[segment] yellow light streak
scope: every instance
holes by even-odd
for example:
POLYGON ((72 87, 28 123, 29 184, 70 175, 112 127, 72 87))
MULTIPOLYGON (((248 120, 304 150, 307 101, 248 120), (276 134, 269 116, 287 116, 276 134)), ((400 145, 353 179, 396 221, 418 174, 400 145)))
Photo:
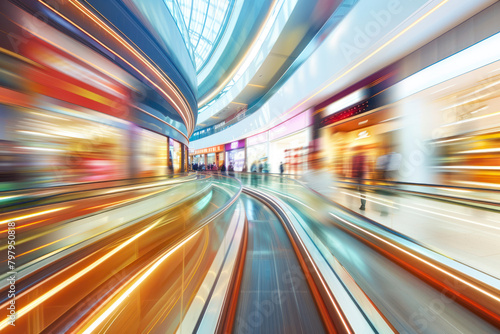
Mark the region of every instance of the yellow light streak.
POLYGON ((500 297, 497 296, 489 292, 474 284, 470 283, 465 280, 442 268, 414 254, 372 233, 367 230, 348 221, 332 213, 329 214, 334 217, 362 232, 371 236, 381 241, 386 244, 403 252, 419 261, 424 263, 437 270, 455 279, 479 292, 493 299, 497 302, 500 302, 500 297))
POLYGON ((16 222, 20 220, 21 220, 38 216, 63 210, 72 207, 70 206, 66 207, 58 208, 37 212, 35 213, 22 216, 14 217, 7 220, 4 220, 0 221, 0 224, 6 224, 9 222, 15 221, 16 222))
MULTIPOLYGON (((172 85, 170 81, 163 77, 159 71, 136 50, 129 45, 126 41, 91 12, 84 6, 71 0, 67 0, 87 17, 93 21, 106 32, 135 56, 138 60, 152 71, 160 81, 166 85, 169 89, 177 98, 183 108, 178 105, 168 93, 146 75, 119 54, 113 50, 65 16, 48 5, 41 0, 37 0, 43 5, 55 13, 63 18, 116 56, 136 71, 161 92, 168 101, 172 103, 172 104, 184 121, 189 132, 192 132, 194 128, 194 119, 193 114, 189 106, 185 103, 183 98, 172 85)), ((35 33, 33 34, 46 41, 46 39, 35 33)))
MULTIPOLYGON (((198 258, 197 262, 191 276, 185 285, 183 292, 186 291, 186 290, 194 276, 200 265, 208 247, 209 236, 209 232, 207 228, 207 231, 204 246, 202 251, 202 255, 198 258)), ((177 297, 177 298, 171 306, 166 312, 165 316, 163 318, 159 315, 156 321, 152 324, 150 329, 149 330, 146 334, 150 333, 156 325, 160 319, 162 319, 161 324, 165 320, 180 298, 182 294, 177 297)))
POLYGON ((103 313, 82 333, 88 334, 93 332, 115 309, 155 270, 172 254, 189 241, 200 232, 200 230, 195 233, 170 250, 152 265, 135 283, 131 286, 103 313))
POLYGON ((264 20, 250 46, 245 53, 239 62, 220 84, 209 93, 203 100, 198 103, 198 107, 199 109, 207 103, 217 94, 222 90, 235 75, 250 53, 254 46, 257 41, 258 41, 261 34, 266 26, 267 22, 270 18, 275 9, 276 3, 277 5, 277 0, 274 0, 264 20))
POLYGON ((76 234, 78 234, 78 232, 72 234, 54 241, 41 246, 36 248, 32 249, 31 250, 18 255, 18 257, 25 255, 30 253, 41 249, 49 246, 63 240, 75 235, 76 234))
MULTIPOLYGON (((16 224, 16 229, 24 228, 28 226, 35 225, 46 221, 52 218, 51 216, 50 218, 48 218, 33 222, 18 226, 16 224)), ((9 229, 0 231, 0 233, 3 233, 9 231, 7 230, 9 229)), ((2 248, 4 247, 0 248, 0 249, 4 249, 2 248)))
MULTIPOLYGON (((149 231, 160 222, 156 222, 133 237, 124 242, 97 260, 85 268, 64 281, 56 286, 21 309, 17 313, 17 320, 32 310, 74 282, 101 264, 122 249, 149 231)), ((9 319, 7 318, 0 323, 0 330, 4 329, 9 323, 9 319)))

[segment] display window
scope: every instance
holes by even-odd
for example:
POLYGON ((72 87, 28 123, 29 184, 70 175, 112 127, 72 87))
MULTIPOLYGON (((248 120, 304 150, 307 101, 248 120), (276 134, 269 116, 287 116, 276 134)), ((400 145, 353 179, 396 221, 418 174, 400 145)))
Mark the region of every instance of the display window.
POLYGON ((177 173, 181 172, 182 160, 182 145, 174 139, 170 138, 169 141, 169 146, 170 158, 172 162, 171 167, 173 173, 177 173))
POLYGON ((218 163, 217 163, 219 167, 219 169, 225 164, 224 153, 225 152, 219 152, 218 154, 217 152, 218 163))
POLYGON ((129 165, 127 128, 123 127, 123 122, 116 122, 117 126, 113 126, 114 122, 106 115, 106 124, 64 114, 41 110, 18 108, 4 114, 14 116, 9 118, 10 125, 3 137, 5 146, 10 147, 13 161, 16 165, 16 179, 39 185, 51 185, 121 179, 129 177, 129 165))
POLYGON ((249 146, 247 149, 247 170, 251 172, 251 166, 254 164, 259 165, 264 163, 264 160, 268 159, 268 143, 257 144, 259 145, 249 146))
POLYGON ((245 145, 246 139, 236 141, 232 142, 225 145, 226 154, 227 170, 230 171, 236 171, 240 172, 242 171, 246 171, 245 156, 245 145))
POLYGON ((335 176, 340 178, 345 177, 350 178, 354 176, 353 165, 354 157, 358 155, 364 155, 363 179, 379 179, 383 178, 380 169, 376 166, 378 158, 391 152, 399 152, 400 149, 397 144, 398 131, 400 126, 391 109, 386 109, 373 114, 368 115, 341 123, 331 127, 324 128, 322 131, 322 136, 326 166, 335 176))
POLYGON ((202 154, 198 154, 200 155, 191 155, 191 168, 194 170, 201 170, 201 167, 204 163, 204 155, 202 154))
POLYGON ((310 128, 298 132, 289 136, 270 142, 269 156, 270 170, 271 173, 280 173, 280 164, 284 163, 284 173, 289 174, 302 174, 307 168, 308 164, 307 159, 310 143, 310 128))
POLYGON ((240 172, 244 170, 245 162, 245 149, 235 149, 237 150, 233 150, 226 153, 226 160, 228 164, 227 168, 229 172, 230 171, 236 171, 240 172))
POLYGON ((216 155, 216 153, 210 153, 208 154, 207 155, 207 163, 206 170, 217 170, 216 155))
POLYGON ((145 177, 166 175, 168 171, 167 166, 168 159, 167 142, 168 138, 159 134, 150 131, 145 129, 140 129, 138 141, 139 145, 137 154, 139 163, 139 177, 145 177))

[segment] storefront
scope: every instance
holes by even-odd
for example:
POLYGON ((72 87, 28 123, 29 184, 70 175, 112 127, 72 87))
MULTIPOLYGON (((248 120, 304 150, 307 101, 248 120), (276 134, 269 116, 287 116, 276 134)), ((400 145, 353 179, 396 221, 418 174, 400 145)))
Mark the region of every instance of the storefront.
MULTIPOLYGON (((500 174, 498 170, 500 163, 500 100, 500 77, 499 72, 500 60, 458 76, 399 101, 399 107, 404 115, 405 127, 414 131, 404 131, 398 139, 405 145, 405 152, 415 152, 406 155, 402 169, 402 176, 414 181, 443 184, 462 187, 472 187, 500 189, 500 174), (418 139, 418 146, 413 143, 418 139)), ((428 72, 425 77, 432 76, 433 71, 428 72)), ((441 67, 438 62, 437 69, 441 67)))
POLYGON ((370 179, 380 178, 382 176, 377 174, 377 169, 376 164, 378 157, 390 152, 400 152, 396 139, 400 127, 399 118, 395 116, 393 109, 388 108, 374 113, 336 123, 326 127, 321 130, 321 137, 323 142, 324 152, 326 159, 326 166, 338 177, 352 177, 352 162, 355 155, 362 154, 365 156, 365 167, 366 173, 364 177, 370 179))
POLYGON ((182 162, 182 144, 171 138, 169 140, 169 150, 171 163, 169 166, 171 170, 173 173, 177 173, 181 172, 182 162))
POLYGON ((258 165, 262 163, 268 159, 268 151, 269 147, 268 138, 268 131, 255 135, 251 137, 247 138, 247 171, 251 171, 251 165, 254 164, 258 165))
POLYGON ((164 136, 142 128, 137 128, 137 143, 136 154, 138 162, 138 177, 145 177, 166 175, 168 171, 167 167, 168 163, 168 138, 164 136))
POLYGON ((245 139, 240 140, 232 142, 225 145, 226 156, 227 168, 229 170, 239 171, 240 172, 246 170, 245 161, 245 139))
MULTIPOLYGON (((9 161, 3 167, 8 170, 0 173, 10 172, 3 178, 10 183, 25 182, 38 185, 53 185, 84 182, 90 182, 121 179, 130 177, 129 159, 129 123, 110 116, 90 112, 84 116, 88 119, 80 118, 79 112, 70 112, 75 116, 33 108, 12 108, 0 105, 1 140, 2 161, 9 161)), ((12 183, 4 188, 13 189, 16 185, 12 183)))
POLYGON ((216 158, 216 153, 208 153, 207 156, 207 164, 206 169, 209 170, 217 170, 216 158))
POLYGON ((280 164, 284 163, 284 173, 291 174, 302 174, 307 168, 307 160, 312 137, 311 129, 312 121, 311 111, 308 110, 292 118, 269 130, 269 160, 271 173, 280 173, 280 164))
POLYGON ((205 168, 214 164, 218 167, 213 168, 215 169, 220 168, 221 165, 224 164, 224 145, 218 145, 216 146, 190 151, 192 162, 198 165, 198 170, 201 170, 202 165, 205 165, 205 168))

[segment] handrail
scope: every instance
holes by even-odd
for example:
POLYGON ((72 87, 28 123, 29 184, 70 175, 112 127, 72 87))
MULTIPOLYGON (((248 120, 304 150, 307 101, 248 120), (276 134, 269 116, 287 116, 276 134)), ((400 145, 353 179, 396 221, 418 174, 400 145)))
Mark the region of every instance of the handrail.
MULTIPOLYGON (((436 184, 426 183, 414 183, 410 182, 394 181, 375 179, 362 179, 347 177, 342 177, 342 179, 348 180, 376 182, 380 182, 388 184, 402 185, 417 186, 425 187, 440 188, 446 188, 462 190, 476 191, 487 192, 491 192, 500 193, 500 189, 483 188, 475 187, 469 187, 449 185, 436 184)), ((341 181, 336 181, 339 182, 353 183, 355 182, 341 181)), ((362 184, 365 185, 367 184, 362 184)))
MULTIPOLYGON (((207 185, 200 190, 194 193, 173 202, 165 206, 160 209, 136 219, 133 219, 125 225, 132 224, 148 219, 153 216, 157 215, 158 213, 173 209, 202 195, 210 185, 207 185)), ((161 192, 160 194, 154 194, 147 197, 124 203, 120 203, 111 207, 99 211, 99 214, 103 214, 107 212, 115 211, 151 198, 161 196, 161 192)), ((17 280, 30 275, 29 271, 32 270, 31 266, 35 263, 31 261, 22 265, 20 261, 17 265, 17 280)), ((88 214, 74 218, 64 222, 66 224, 72 223, 86 219, 89 217, 95 216, 95 213, 88 213, 88 214)), ((4 273, 0 273, 0 290, 9 284, 4 280, 8 275, 8 271, 4 273)), ((71 247, 63 251, 66 252, 65 257, 68 253, 76 251, 80 247, 82 243, 76 244, 71 247)), ((58 259, 55 259, 48 263, 44 264, 41 268, 36 268, 37 271, 48 266, 58 259)), ((97 240, 104 235, 100 234, 96 237, 92 237, 91 240, 97 240)), ((172 189, 166 189, 165 192, 167 192, 172 189)), ((57 255, 55 252, 53 256, 57 255)))
MULTIPOLYGON (((392 192, 396 192, 405 193, 417 196, 433 198, 440 200, 450 201, 457 202, 470 202, 470 204, 485 205, 500 207, 500 203, 480 199, 476 199, 463 197, 446 195, 440 194, 436 194, 405 189, 395 188, 390 186, 378 185, 371 185, 338 181, 336 183, 342 183, 348 185, 360 186, 366 188, 380 189, 384 189, 388 190, 392 192)), ((347 188, 344 185, 343 188, 347 188)))
MULTIPOLYGON (((113 287, 120 288, 124 288, 126 284, 130 284, 151 267, 135 264, 123 267, 124 271, 120 273, 121 277, 119 282, 111 277, 100 283, 98 283, 97 288, 92 291, 65 313, 62 313, 46 330, 52 331, 69 330, 68 327, 80 326, 82 321, 90 321, 95 314, 96 306, 100 305, 103 306, 110 302, 109 296, 116 294, 109 289, 108 281, 115 282, 113 287), (102 304, 103 298, 102 291, 106 292, 106 302, 102 304)), ((241 181, 231 178, 230 183, 232 195, 219 209, 211 212, 198 223, 183 227, 178 225, 182 233, 173 237, 162 251, 162 254, 168 254, 181 246, 196 235, 206 226, 219 217, 236 203, 242 190, 241 181)), ((157 215, 145 219, 158 219, 157 215)), ((212 187, 214 183, 211 183, 207 186, 212 187)), ((222 241, 221 245, 228 246, 222 241)), ((154 259, 161 259, 158 256, 154 259)), ((218 179, 214 176, 213 179, 218 179)), ((96 270, 93 274, 96 275, 96 270)))
POLYGON ((248 187, 244 187, 244 192, 249 195, 256 198, 272 210, 280 221, 288 236, 304 273, 308 284, 324 325, 327 332, 332 333, 353 333, 353 330, 337 299, 327 287, 326 285, 319 283, 324 280, 323 276, 312 259, 306 247, 300 241, 300 237, 292 227, 291 219, 280 205, 272 197, 265 193, 248 187))
POLYGON ((381 231, 375 228, 380 228, 380 224, 341 205, 333 202, 322 195, 311 189, 298 180, 290 179, 310 190, 324 201, 340 209, 341 215, 330 213, 334 220, 342 222, 342 229, 385 256, 402 267, 411 272, 428 284, 442 293, 446 292, 451 295, 453 299, 495 326, 500 328, 500 315, 494 311, 500 309, 500 280, 440 254, 407 237, 401 235, 386 227, 381 231), (359 224, 353 223, 348 220, 349 215, 367 224, 368 230, 359 224), (389 236, 382 234, 383 231, 390 232, 389 236), (483 296, 479 301, 477 296, 483 296), (396 240, 400 237, 404 240, 396 240), (410 241, 409 244, 403 241, 410 241), (484 282, 494 282, 490 284, 484 282))
MULTIPOLYGON (((469 205, 487 206, 500 207, 500 202, 490 201, 486 199, 476 198, 468 198, 464 197, 447 195, 443 194, 426 192, 421 192, 413 190, 397 188, 390 185, 392 184, 399 185, 404 185, 421 186, 437 188, 446 188, 466 190, 474 191, 475 190, 487 192, 500 192, 500 190, 494 189, 487 189, 467 187, 451 186, 443 185, 423 184, 376 180, 370 179, 361 179, 363 181, 378 181, 386 183, 385 185, 381 184, 370 184, 337 180, 334 182, 354 186, 361 186, 367 188, 372 188, 385 189, 391 191, 406 193, 418 196, 435 198, 447 201, 464 202, 468 202, 469 205)), ((282 177, 299 182, 302 186, 304 183, 300 181, 300 175, 292 175, 288 174, 265 173, 233 172, 234 174, 255 175, 261 176, 282 177)), ((348 178, 355 181, 359 181, 360 179, 348 178)))
MULTIPOLYGON (((197 175, 185 175, 187 176, 167 178, 163 181, 156 181, 157 182, 164 182, 161 184, 153 183, 155 181, 147 182, 132 183, 107 187, 76 190, 65 192, 59 192, 51 193, 51 189, 41 189, 39 194, 29 195, 26 196, 33 196, 30 198, 5 204, 0 206, 0 214, 15 210, 24 209, 17 207, 27 204, 59 197, 63 197, 72 195, 90 193, 88 196, 73 198, 67 200, 55 201, 47 203, 41 203, 37 205, 31 205, 30 208, 44 205, 60 203, 71 200, 78 200, 87 198, 107 195, 111 189, 119 189, 112 192, 117 193, 123 192, 134 189, 126 189, 126 187, 134 186, 139 187, 156 187, 171 184, 175 184, 192 181, 197 179, 197 175), (100 192, 107 190, 109 191, 106 193, 91 195, 92 192, 100 192), (120 188, 124 188, 123 190, 119 190, 120 188)), ((20 197, 24 197, 23 195, 19 195, 20 197)))
POLYGON ((4 190, 0 191, 0 196, 5 196, 3 195, 9 193, 20 192, 30 190, 44 190, 59 189, 57 188, 85 185, 99 184, 117 182, 122 182, 132 180, 140 180, 155 179, 170 178, 174 178, 185 174, 189 175, 194 173, 184 172, 185 173, 169 174, 158 176, 139 177, 109 180, 97 181, 79 182, 69 183, 61 185, 49 186, 42 186, 38 187, 24 188, 9 190, 4 190))

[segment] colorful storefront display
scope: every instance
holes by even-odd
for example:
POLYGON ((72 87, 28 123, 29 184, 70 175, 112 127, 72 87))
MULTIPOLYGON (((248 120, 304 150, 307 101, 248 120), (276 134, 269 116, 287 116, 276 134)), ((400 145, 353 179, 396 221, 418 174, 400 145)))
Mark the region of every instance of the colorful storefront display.
POLYGON ((269 150, 268 137, 268 131, 261 133, 248 138, 247 139, 247 171, 251 171, 251 167, 254 163, 257 167, 265 162, 268 162, 268 154, 269 150))
POLYGON ((245 161, 245 139, 232 142, 225 145, 227 168, 230 172, 232 170, 241 172, 246 170, 245 161))
POLYGON ((312 136, 311 132, 312 118, 311 110, 308 110, 292 118, 269 130, 269 151, 270 173, 280 173, 280 164, 284 163, 284 172, 288 174, 300 174, 307 169, 307 158, 312 136))
POLYGON ((167 166, 168 158, 167 142, 168 138, 145 129, 140 128, 138 135, 138 148, 136 153, 138 162, 138 177, 145 177, 166 175, 168 172, 167 166))

